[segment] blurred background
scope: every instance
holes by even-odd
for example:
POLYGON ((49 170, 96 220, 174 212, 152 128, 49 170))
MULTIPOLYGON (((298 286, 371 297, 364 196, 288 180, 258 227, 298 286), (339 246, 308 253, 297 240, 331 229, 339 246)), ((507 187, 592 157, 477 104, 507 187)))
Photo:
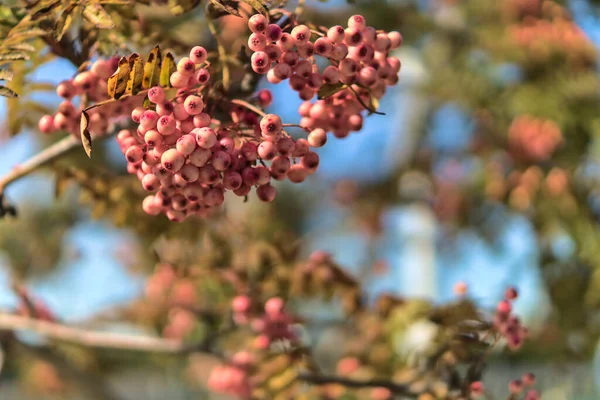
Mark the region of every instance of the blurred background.
MULTIPOLYGON (((510 284, 521 292, 514 306, 533 337, 519 353, 497 352, 488 367, 489 386, 503 387, 515 375, 531 371, 538 376, 543 399, 591 400, 600 398, 600 353, 596 351, 600 330, 600 146, 600 81, 597 50, 600 43, 600 3, 590 0, 393 0, 307 1, 304 17, 324 25, 343 24, 351 14, 365 14, 368 24, 379 29, 401 31, 405 42, 396 54, 403 63, 398 85, 389 89, 378 108, 386 114, 366 117, 363 130, 339 141, 332 137, 322 150, 319 172, 301 185, 281 184, 274 205, 226 199, 226 218, 274 235, 284 232, 301 239, 302 255, 317 249, 330 251, 336 260, 364 282, 372 299, 383 292, 442 304, 456 300, 455 284, 467 283, 468 297, 484 308, 492 309, 510 284)), ((113 138, 99 144, 92 166, 81 152, 54 164, 51 169, 21 179, 6 190, 6 199, 18 208, 19 217, 0 220, 0 307, 7 312, 20 307, 15 281, 41 302, 62 322, 90 325, 97 318, 127 307, 143 296, 146 280, 155 263, 151 249, 165 235, 194 235, 203 226, 223 223, 191 221, 174 228, 164 217, 138 217, 141 202, 132 199, 125 162, 113 138)), ((57 106, 59 98, 47 89, 76 72, 66 60, 45 57, 43 51, 26 83, 30 92, 18 100, 0 100, 2 131, 0 175, 52 143, 35 129, 39 116, 57 106)), ((164 360, 143 368, 138 356, 111 355, 104 359, 106 379, 124 394, 138 391, 128 399, 166 399, 215 398, 188 382, 176 361, 164 360)), ((67 398, 52 366, 31 361, 0 375, 0 399, 67 398)), ((149 25, 177 26, 182 43, 210 43, 209 34, 200 26, 201 11, 170 18, 157 8, 143 9, 149 25)), ((275 101, 268 111, 281 115, 284 122, 299 123, 298 108, 301 102, 287 85, 258 84, 273 91, 275 101)), ((302 305, 305 314, 326 322, 338 318, 335 304, 302 305)), ((238 24, 227 16, 221 23, 222 36, 235 48, 238 24)), ((322 328, 316 348, 327 347, 335 335, 331 328, 322 328)), ((130 331, 139 328, 115 322, 111 329, 130 331)))

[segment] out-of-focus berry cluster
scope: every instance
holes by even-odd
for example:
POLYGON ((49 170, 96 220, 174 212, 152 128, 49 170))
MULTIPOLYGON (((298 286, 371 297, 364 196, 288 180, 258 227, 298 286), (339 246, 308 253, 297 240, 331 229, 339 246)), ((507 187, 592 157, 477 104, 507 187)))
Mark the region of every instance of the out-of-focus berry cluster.
MULTIPOLYGON (((94 62, 89 69, 78 73, 71 79, 63 81, 57 86, 56 93, 65 100, 59 106, 57 112, 53 115, 45 115, 39 120, 38 127, 42 133, 48 134, 60 131, 66 131, 77 137, 80 137, 80 121, 83 109, 88 105, 110 99, 107 93, 107 80, 117 69, 119 58, 115 57, 107 60, 100 59, 94 62)), ((91 133, 97 136, 103 135, 113 130, 116 123, 128 121, 126 117, 134 107, 142 104, 142 98, 134 96, 117 102, 89 110, 89 129, 91 133)))
POLYGON ((561 130, 555 122, 549 120, 539 119, 527 116, 522 116, 514 119, 509 129, 509 144, 518 157, 521 157, 527 160, 536 162, 548 160, 563 141, 561 130))
POLYGON ((509 349, 516 350, 522 346, 528 334, 527 328, 524 327, 518 317, 512 313, 512 303, 518 296, 516 289, 511 287, 507 289, 503 300, 499 302, 496 308, 494 320, 494 328, 506 339, 509 349))
POLYGON ((248 41, 248 46, 253 52, 251 60, 253 70, 260 74, 266 74, 268 82, 279 83, 287 79, 291 88, 299 93, 300 98, 306 101, 300 107, 299 112, 302 117, 301 125, 310 130, 309 141, 313 147, 321 147, 327 141, 326 132, 333 132, 336 137, 346 137, 350 132, 361 130, 363 121, 362 112, 368 107, 372 109, 377 100, 383 96, 387 86, 396 84, 401 64, 398 59, 389 56, 389 51, 398 48, 402 42, 402 36, 397 32, 384 33, 367 26, 364 16, 356 15, 350 17, 347 28, 335 26, 321 32, 313 31, 305 25, 297 25, 289 32, 283 32, 277 24, 269 24, 265 16, 255 15, 247 22, 252 33, 248 41), (321 89, 326 91, 331 90, 334 94, 314 103, 310 102, 321 89), (329 60, 329 64, 320 72, 316 62, 319 57, 329 60))

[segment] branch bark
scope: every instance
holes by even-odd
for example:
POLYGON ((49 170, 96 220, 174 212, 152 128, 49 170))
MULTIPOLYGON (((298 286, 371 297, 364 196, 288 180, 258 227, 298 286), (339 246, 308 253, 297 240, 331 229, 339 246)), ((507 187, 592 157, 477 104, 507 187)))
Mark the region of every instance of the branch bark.
POLYGON ((420 394, 411 391, 409 385, 397 384, 389 380, 383 379, 359 380, 336 376, 331 376, 316 374, 302 373, 298 375, 298 380, 315 385, 339 384, 348 388, 354 388, 358 389, 363 388, 386 388, 396 395, 400 395, 404 397, 417 398, 420 394))

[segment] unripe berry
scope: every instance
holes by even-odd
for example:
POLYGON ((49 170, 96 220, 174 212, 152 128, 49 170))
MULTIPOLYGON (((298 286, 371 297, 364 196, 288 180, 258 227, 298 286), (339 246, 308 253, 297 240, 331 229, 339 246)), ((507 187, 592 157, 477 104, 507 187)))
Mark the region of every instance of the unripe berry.
POLYGON ((207 58, 207 52, 205 48, 201 46, 196 46, 191 49, 189 56, 190 60, 196 64, 201 64, 205 62, 207 58))
POLYGON ((177 151, 185 156, 192 154, 196 148, 196 139, 195 135, 191 134, 182 135, 177 141, 176 146, 177 151))
POLYGON ((261 32, 265 31, 268 25, 268 23, 267 18, 260 14, 256 14, 251 17, 250 17, 248 21, 248 25, 249 29, 253 32, 261 32))
POLYGON ((207 149, 211 148, 217 144, 217 137, 213 129, 207 127, 202 128, 196 128, 192 130, 191 134, 195 135, 196 141, 199 147, 207 149))
POLYGON ((161 157, 161 162, 164 168, 169 171, 176 172, 180 170, 183 166, 185 162, 185 157, 175 149, 169 149, 164 152, 161 157))
POLYGON ((184 104, 184 108, 186 112, 190 115, 194 115, 199 114, 203 111, 204 105, 202 98, 198 96, 190 95, 185 99, 184 104))

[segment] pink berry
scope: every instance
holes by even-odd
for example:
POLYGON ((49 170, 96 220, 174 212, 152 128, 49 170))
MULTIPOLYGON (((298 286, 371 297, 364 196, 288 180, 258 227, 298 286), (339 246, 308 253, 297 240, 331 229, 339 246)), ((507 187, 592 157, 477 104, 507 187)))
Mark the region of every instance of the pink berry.
POLYGON ((361 43, 363 38, 362 33, 359 29, 352 27, 348 27, 350 28, 345 29, 345 43, 349 46, 356 46, 361 43))
POLYGON ((180 170, 183 166, 185 162, 185 157, 175 149, 169 149, 164 152, 161 157, 161 162, 164 168, 169 171, 176 172, 180 170))
POLYGON ((195 64, 191 59, 187 57, 183 57, 177 64, 177 71, 181 74, 189 77, 190 76, 194 73, 195 69, 195 64))
POLYGON ((258 73, 266 73, 263 68, 269 68, 271 61, 267 53, 259 51, 252 54, 251 58, 251 62, 253 70, 258 73))
POLYGON ((319 157, 317 153, 309 151, 302 159, 301 164, 310 171, 311 170, 316 170, 319 164, 319 157))
POLYGON ((149 89, 148 93, 148 97, 151 102, 155 104, 159 104, 164 102, 165 100, 165 93, 162 87, 158 86, 156 86, 149 89))
POLYGON ((155 216, 159 214, 161 210, 160 206, 156 204, 155 197, 151 195, 146 197, 145 197, 142 203, 142 208, 147 214, 155 216))
POLYGON ((203 85, 207 83, 210 79, 210 72, 205 68, 201 68, 196 71, 196 73, 195 77, 199 84, 203 85))
POLYGON ((267 18, 260 14, 254 14, 248 21, 248 26, 252 32, 263 32, 267 29, 268 23, 267 18))
POLYGON ((291 32, 291 36, 293 37, 296 42, 296 46, 297 45, 309 42, 311 35, 310 29, 307 26, 303 25, 299 25, 295 27, 294 27, 291 32))
POLYGON ((165 103, 157 104, 156 108, 156 112, 161 116, 165 116, 173 114, 174 107, 172 103, 170 102, 163 102, 165 103))
POLYGON ((267 37, 261 33, 255 32, 256 33, 252 33, 248 39, 248 47, 253 51, 262 51, 268 46, 267 37))
POLYGON ((207 52, 205 48, 201 46, 196 46, 192 48, 190 52, 189 57, 192 62, 196 64, 201 64, 205 62, 207 58, 207 52))
POLYGON ((204 196, 204 200, 207 205, 212 206, 217 206, 223 203, 224 201, 224 193, 223 189, 217 187, 213 187, 208 190, 204 196))
POLYGON ((262 107, 266 107, 270 105, 272 103, 273 97, 272 93, 270 90, 266 89, 261 89, 257 94, 257 98, 259 102, 262 107))
POLYGON ((212 156, 212 152, 208 149, 200 147, 197 147, 194 151, 189 157, 189 162, 193 165, 199 167, 205 166, 208 162, 212 156))
POLYGON ((505 294, 505 299, 509 300, 513 300, 517 298, 518 297, 518 293, 516 288, 512 287, 510 287, 506 289, 505 294))
POLYGON ((293 153, 295 148, 296 144, 293 139, 292 139, 288 137, 285 137, 280 139, 277 143, 277 151, 278 151, 280 155, 288 157, 288 156, 292 156, 293 153))
POLYGON ((345 36, 345 31, 343 27, 338 25, 330 28, 327 32, 327 38, 329 38, 334 44, 340 43, 344 40, 345 36))
POLYGON ((241 313, 246 313, 251 310, 250 309, 251 305, 251 301, 249 297, 245 296, 236 296, 232 301, 232 309, 234 312, 241 313))
POLYGON ((282 313, 284 306, 284 301, 279 297, 275 297, 270 299, 265 303, 265 310, 266 314, 270 317, 277 317, 282 313))
POLYGON ((366 26, 366 22, 365 18, 361 15, 352 15, 348 20, 348 27, 355 28, 359 30, 363 30, 366 26))
POLYGON ((231 163, 231 156, 227 153, 224 151, 218 151, 213 154, 211 162, 212 166, 218 171, 224 171, 230 167, 231 163))
POLYGON ((295 39, 288 33, 283 33, 280 38, 276 43, 276 44, 281 50, 285 52, 291 50, 295 45, 295 39))
POLYGON ((156 147, 161 145, 163 141, 163 136, 156 130, 149 130, 145 133, 144 138, 144 140, 146 144, 150 147, 156 147))
POLYGON ((309 143, 311 147, 318 148, 324 146, 327 141, 327 136, 326 132, 322 129, 318 128, 311 131, 307 138, 308 142, 309 143))
POLYGON ((172 135, 176 130, 176 122, 174 118, 170 116, 163 116, 158 119, 157 125, 157 129, 159 133, 165 136, 172 135))
POLYGON ((180 176, 187 182, 194 182, 198 180, 199 178, 199 168, 195 166, 192 164, 185 164, 179 172, 180 176))
POLYGON ((54 117, 50 115, 44 115, 39 121, 38 126, 39 130, 43 133, 46 134, 51 133, 55 131, 54 117))
POLYGON ((266 30, 265 34, 269 41, 274 42, 278 41, 281 37, 282 35, 282 31, 278 24, 269 24, 266 29, 266 30))
POLYGON ((56 91, 57 95, 67 100, 72 98, 76 94, 77 90, 76 88, 70 80, 65 80, 67 81, 62 81, 57 87, 56 91))
POLYGON ((144 189, 148 191, 155 191, 159 188, 160 184, 159 180, 155 175, 151 174, 146 174, 143 178, 141 182, 144 189))
POLYGON ((199 114, 203 111, 204 105, 202 98, 198 96, 190 95, 185 99, 184 104, 185 111, 190 115, 194 115, 199 114))
POLYGON ((501 314, 508 314, 512 311, 512 307, 510 303, 508 301, 504 300, 497 304, 497 312, 501 314))
POLYGON ((263 136, 276 136, 281 132, 282 128, 282 123, 280 117, 274 114, 267 114, 262 118, 260 122, 260 126, 261 132, 263 136))
POLYGON ((402 35, 398 32, 394 31, 387 33, 387 35, 391 43, 391 49, 395 49, 401 46, 403 41, 402 35))
POLYGON ((196 147, 196 137, 192 134, 187 134, 181 136, 176 143, 176 147, 177 151, 185 156, 192 154, 196 147))
POLYGON ((175 71, 170 77, 170 82, 173 87, 178 88, 182 88, 187 86, 191 75, 189 75, 183 74, 178 71, 175 71))
POLYGON ((235 190, 241 187, 243 182, 243 180, 241 174, 235 171, 228 171, 224 173, 223 180, 223 184, 226 189, 231 190, 235 190))
POLYGON ((322 38, 317 39, 314 44, 314 52, 325 57, 329 57, 333 48, 333 43, 331 39, 324 37, 320 37, 322 38))
POLYGON ((209 149, 216 145, 217 141, 217 137, 213 129, 207 127, 202 128, 196 128, 192 130, 191 134, 195 135, 198 146, 207 149, 209 149))

